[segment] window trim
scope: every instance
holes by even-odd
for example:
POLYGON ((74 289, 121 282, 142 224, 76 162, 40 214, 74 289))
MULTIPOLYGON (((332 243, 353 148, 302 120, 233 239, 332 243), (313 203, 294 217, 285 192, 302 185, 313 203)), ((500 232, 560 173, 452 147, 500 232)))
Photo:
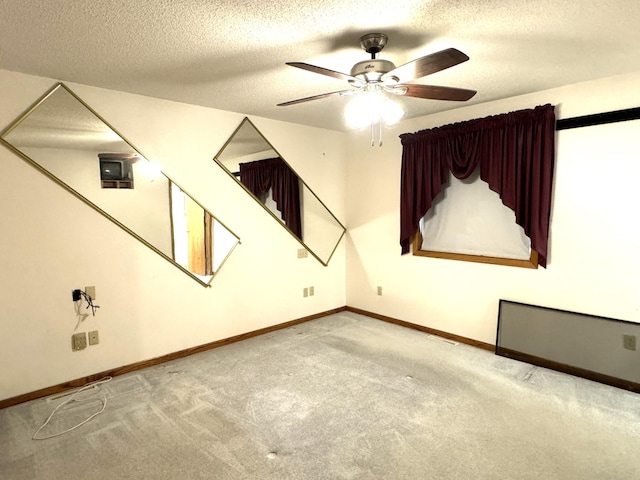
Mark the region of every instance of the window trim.
POLYGON ((538 252, 532 248, 529 260, 527 260, 488 256, 464 254, 449 252, 426 250, 421 250, 422 240, 422 233, 418 230, 414 235, 412 243, 413 256, 436 258, 487 264, 499 265, 516 267, 534 269, 538 269, 538 252))

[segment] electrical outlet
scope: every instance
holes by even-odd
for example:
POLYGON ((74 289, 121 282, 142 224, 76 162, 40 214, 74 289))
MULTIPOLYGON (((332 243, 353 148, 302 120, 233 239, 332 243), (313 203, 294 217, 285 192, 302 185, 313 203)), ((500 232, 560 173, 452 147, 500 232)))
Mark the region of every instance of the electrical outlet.
POLYGON ((85 292, 92 300, 96 300, 96 287, 94 286, 86 286, 85 288, 85 292))
POLYGON ((303 292, 303 297, 308 297, 309 295, 309 289, 306 287, 304 287, 303 292))
POLYGON ((95 345, 99 344, 99 335, 97 330, 93 331, 88 332, 88 341, 89 345, 95 345))
POLYGON ((629 350, 635 351, 636 349, 636 336, 634 335, 625 335, 627 334, 623 335, 623 348, 629 350))
POLYGON ((382 286, 378 286, 377 289, 377 294, 378 296, 382 296, 382 286))
POLYGON ((74 302, 77 301, 81 300, 81 290, 79 289, 74 289, 72 292, 72 299, 74 302))
POLYGON ((310 286, 309 289, 309 296, 314 296, 314 286, 310 286))
POLYGON ((297 252, 299 260, 301 258, 307 258, 308 256, 308 252, 306 249, 302 248, 297 250, 299 251, 297 252))
POLYGON ((72 350, 75 351, 81 350, 86 348, 87 346, 87 341, 86 332, 80 332, 82 333, 77 333, 72 335, 72 350))

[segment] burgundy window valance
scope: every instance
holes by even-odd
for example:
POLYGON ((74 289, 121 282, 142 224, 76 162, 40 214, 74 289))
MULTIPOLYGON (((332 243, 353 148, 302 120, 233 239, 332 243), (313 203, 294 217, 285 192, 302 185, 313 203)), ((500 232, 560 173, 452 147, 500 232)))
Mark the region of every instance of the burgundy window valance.
POLYGON ((281 157, 244 163, 240 163, 240 181, 258 198, 272 189, 272 197, 276 204, 277 209, 281 212, 282 218, 286 226, 302 241, 302 235, 299 178, 281 157))
POLYGON ((450 170, 456 178, 465 179, 479 166, 481 179, 488 183, 490 189, 498 193, 504 204, 515 212, 517 224, 521 226, 531 241, 531 246, 538 254, 538 264, 546 268, 555 149, 555 114, 553 105, 545 105, 534 108, 447 125, 400 136, 403 147, 402 159, 400 212, 401 220, 400 242, 403 254, 409 253, 412 236, 417 232, 420 220, 431 207, 435 197, 441 192, 450 170))

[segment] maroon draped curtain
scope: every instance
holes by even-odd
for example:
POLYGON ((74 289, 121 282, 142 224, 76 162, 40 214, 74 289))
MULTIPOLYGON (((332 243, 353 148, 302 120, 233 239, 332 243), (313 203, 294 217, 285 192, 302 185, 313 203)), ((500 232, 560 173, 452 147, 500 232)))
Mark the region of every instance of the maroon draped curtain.
POLYGON ((434 200, 444 186, 450 170, 458 179, 465 179, 479 166, 481 179, 488 183, 489 187, 500 195, 503 203, 515 212, 516 220, 530 239, 532 248, 538 253, 538 263, 546 268, 555 149, 555 114, 553 105, 544 105, 535 108, 453 124, 400 136, 403 147, 401 179, 401 225, 400 242, 403 254, 408 254, 412 236, 417 232, 420 220, 431 207, 434 200))
POLYGON ((240 164, 240 180, 257 198, 271 190, 273 198, 285 224, 301 241, 302 239, 301 212, 299 182, 298 177, 280 157, 240 164))

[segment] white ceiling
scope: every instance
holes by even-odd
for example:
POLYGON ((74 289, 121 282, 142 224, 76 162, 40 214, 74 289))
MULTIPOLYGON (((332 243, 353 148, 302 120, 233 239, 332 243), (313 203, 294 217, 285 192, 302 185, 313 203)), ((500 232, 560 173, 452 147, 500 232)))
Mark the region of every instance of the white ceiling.
MULTIPOLYGON (((480 103, 579 82, 640 70, 640 0, 398 0, 394 1, 320 0, 313 2, 269 0, 0 0, 0 68, 90 85, 337 130, 346 130, 341 114, 348 98, 336 96, 286 107, 276 107, 277 103, 347 88, 342 81, 287 66, 286 61, 301 61, 349 74, 352 64, 370 57, 359 47, 359 37, 367 32, 386 32, 389 43, 380 56, 398 65, 451 46, 468 54, 470 61, 421 79, 417 83, 452 86, 477 90, 478 94, 468 103, 480 103)), ((461 106, 456 102, 401 98, 409 118, 461 106)))

